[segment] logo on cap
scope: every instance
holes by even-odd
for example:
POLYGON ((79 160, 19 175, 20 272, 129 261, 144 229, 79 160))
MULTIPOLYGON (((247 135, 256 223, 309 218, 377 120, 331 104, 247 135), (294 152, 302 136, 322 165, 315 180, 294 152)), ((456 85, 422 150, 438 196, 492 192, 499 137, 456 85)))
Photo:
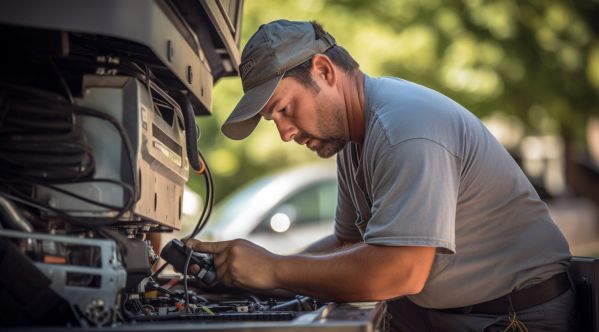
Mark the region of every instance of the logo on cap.
POLYGON ((250 71, 255 67, 255 63, 253 59, 250 59, 245 62, 241 64, 239 68, 240 76, 242 80, 245 80, 250 71))

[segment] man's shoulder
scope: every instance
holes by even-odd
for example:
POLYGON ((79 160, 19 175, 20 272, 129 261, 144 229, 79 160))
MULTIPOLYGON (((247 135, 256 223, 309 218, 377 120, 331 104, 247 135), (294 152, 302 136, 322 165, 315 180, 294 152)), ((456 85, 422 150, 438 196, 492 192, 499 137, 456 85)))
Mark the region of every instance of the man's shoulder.
POLYGON ((464 117, 469 117, 468 111, 448 97, 432 89, 402 79, 384 77, 382 78, 369 78, 365 85, 365 89, 367 98, 366 107, 368 122, 367 136, 373 141, 386 140, 389 145, 394 145, 410 139, 423 138, 442 143, 455 138, 463 128, 464 117))
POLYGON ((445 95, 437 91, 422 85, 399 78, 391 77, 382 77, 378 78, 368 77, 365 83, 366 106, 366 110, 379 117, 404 117, 404 122, 413 118, 417 120, 422 117, 427 116, 452 116, 460 112, 466 111, 463 107, 453 100, 445 95))

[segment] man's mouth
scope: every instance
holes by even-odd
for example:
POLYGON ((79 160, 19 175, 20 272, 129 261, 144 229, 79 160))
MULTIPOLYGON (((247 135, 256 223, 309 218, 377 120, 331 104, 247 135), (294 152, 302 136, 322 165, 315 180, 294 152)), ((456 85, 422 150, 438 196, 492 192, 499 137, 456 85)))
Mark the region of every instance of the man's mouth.
POLYGON ((296 143, 300 145, 304 145, 308 148, 313 151, 317 151, 319 148, 321 144, 320 145, 320 140, 315 138, 308 135, 302 135, 298 137, 296 137, 296 143))

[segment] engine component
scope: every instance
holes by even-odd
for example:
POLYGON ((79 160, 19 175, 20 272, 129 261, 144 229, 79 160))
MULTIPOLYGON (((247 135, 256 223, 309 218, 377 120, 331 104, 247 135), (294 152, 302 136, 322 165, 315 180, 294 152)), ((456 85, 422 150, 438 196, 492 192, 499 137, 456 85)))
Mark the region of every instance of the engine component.
POLYGON ((0 237, 14 239, 33 240, 37 243, 36 250, 25 252, 34 261, 34 265, 50 280, 50 288, 74 307, 76 311, 81 313, 91 324, 100 326, 116 321, 119 304, 119 293, 125 286, 126 272, 121 262, 116 243, 107 239, 97 239, 35 233, 27 233, 9 230, 0 230, 0 237))
MULTIPOLYGON (((133 206, 133 215, 129 215, 128 220, 138 220, 142 218, 174 228, 179 229, 180 223, 183 186, 188 178, 189 165, 187 158, 183 120, 180 108, 169 96, 153 84, 148 90, 135 78, 120 76, 105 76, 85 75, 83 81, 83 97, 75 100, 79 105, 106 113, 120 123, 125 128, 133 149, 133 156, 128 156, 119 134, 112 125, 101 119, 85 116, 76 116, 75 120, 80 123, 86 141, 93 152, 95 163, 94 179, 109 179, 130 184, 140 196, 133 206), (130 163, 133 163, 134 175, 134 180, 129 171, 130 163)), ((113 212, 95 204, 91 204, 50 188, 39 186, 36 191, 36 198, 52 203, 52 206, 81 217, 110 217, 113 212)), ((59 188, 88 198, 106 205, 121 206, 129 199, 128 194, 124 189, 111 183, 99 182, 61 184, 59 188)))
POLYGON ((0 271, 4 271, 0 276, 0 321, 3 327, 27 325, 53 325, 78 324, 68 302, 59 296, 52 289, 48 287, 51 281, 40 270, 36 268, 17 246, 7 239, 0 237, 0 271))
POLYGON ((150 254, 151 246, 145 241, 134 238, 129 239, 127 238, 122 239, 123 236, 115 231, 110 233, 110 236, 114 239, 122 238, 118 241, 123 257, 123 263, 127 273, 126 290, 134 289, 146 277, 151 274, 151 261, 150 254))

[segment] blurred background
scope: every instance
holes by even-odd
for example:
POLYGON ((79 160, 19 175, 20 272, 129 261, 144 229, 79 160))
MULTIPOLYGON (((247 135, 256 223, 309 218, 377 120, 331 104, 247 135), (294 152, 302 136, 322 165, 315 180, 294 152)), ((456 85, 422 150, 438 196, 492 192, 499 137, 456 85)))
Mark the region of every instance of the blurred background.
MULTIPOLYGON (((460 103, 481 118, 521 165, 549 207, 552 215, 569 240, 574 254, 599 256, 599 19, 599 0, 566 1, 560 0, 519 1, 515 0, 484 1, 480 0, 445 1, 439 0, 384 0, 372 1, 350 0, 311 0, 276 2, 269 0, 249 0, 244 4, 241 48, 261 24, 281 18, 292 20, 317 20, 355 57, 363 71, 372 76, 396 76, 436 89, 460 103)), ((274 238, 301 228, 298 221, 311 218, 331 222, 335 201, 334 180, 326 176, 314 183, 292 184, 286 182, 281 186, 299 188, 277 198, 276 191, 264 189, 266 185, 287 174, 272 176, 282 170, 316 162, 329 170, 318 172, 334 174, 334 158, 324 162, 305 147, 281 141, 273 124, 262 121, 252 135, 244 141, 229 140, 220 133, 220 127, 242 95, 241 81, 237 78, 226 78, 216 83, 212 116, 197 118, 201 131, 200 145, 214 176, 216 201, 219 207, 210 224, 231 222, 235 215, 247 215, 259 202, 272 201, 280 205, 263 207, 263 214, 257 217, 256 229, 233 237, 247 237, 253 234, 274 238), (320 214, 307 218, 298 215, 321 203, 320 214), (312 204, 304 197, 323 197, 312 204), (321 183, 325 194, 313 194, 321 183), (239 208, 244 200, 250 203, 249 208, 239 208)), ((187 195, 187 228, 191 227, 200 211, 204 185, 199 177, 193 177, 188 186, 199 195, 187 195)), ((213 239, 224 239, 215 231, 209 231, 203 236, 213 239)), ((307 238, 308 243, 319 238, 316 234, 307 238)))

